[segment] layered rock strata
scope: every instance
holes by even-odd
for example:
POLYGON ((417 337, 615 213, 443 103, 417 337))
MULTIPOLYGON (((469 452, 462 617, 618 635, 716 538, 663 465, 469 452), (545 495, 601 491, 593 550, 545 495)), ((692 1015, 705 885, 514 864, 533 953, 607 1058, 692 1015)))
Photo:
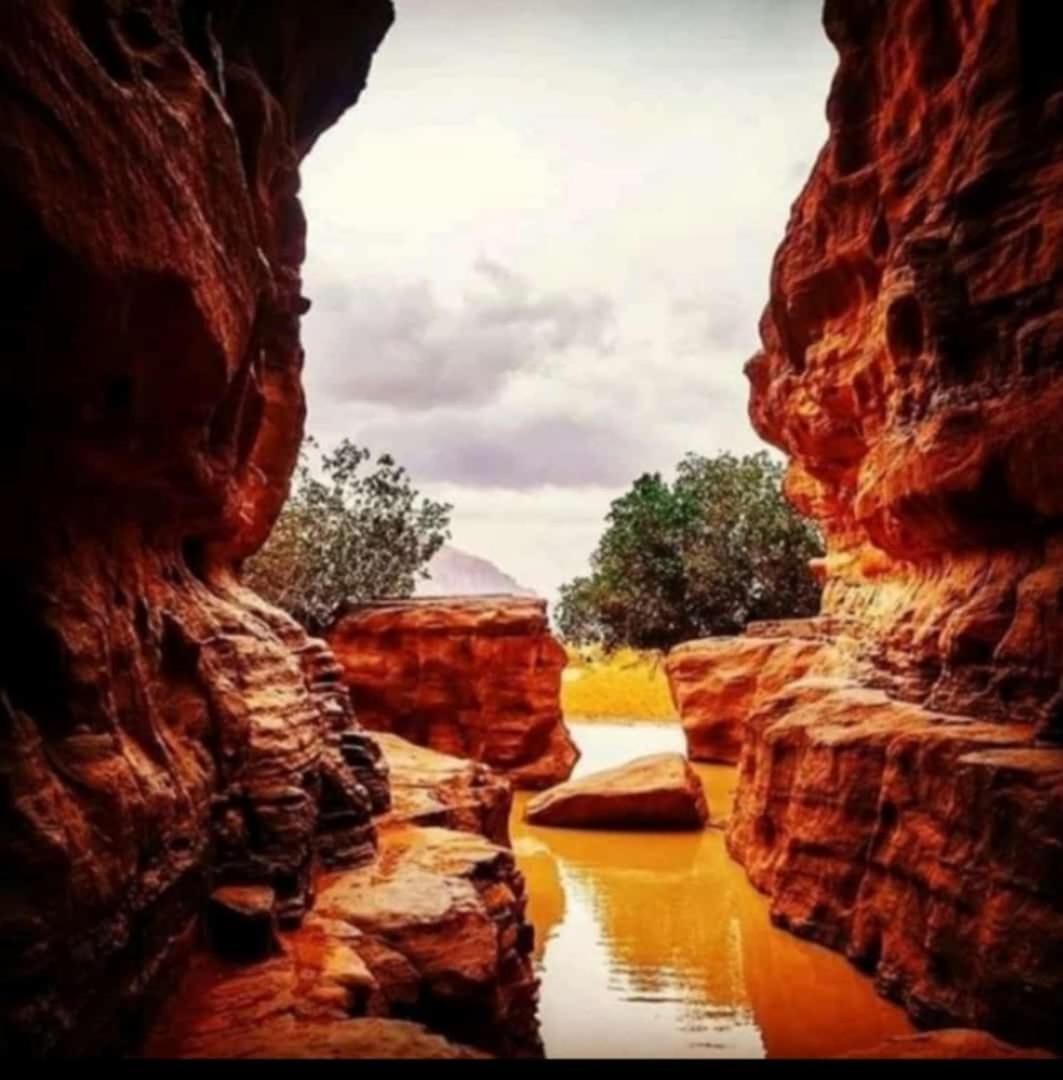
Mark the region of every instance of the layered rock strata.
POLYGON ((525 889, 511 852, 475 834, 394 824, 382 826, 379 859, 361 868, 323 874, 314 910, 298 928, 280 934, 278 955, 253 964, 231 964, 202 949, 160 1015, 144 1050, 148 1057, 361 1057, 472 1056, 490 1051, 512 1057, 541 1054, 536 1017, 536 986, 530 959, 532 928, 524 921, 525 889))
POLYGON ((984 1026, 1015 1041, 1058 1045, 1063 988, 1063 883, 1058 844, 1063 818, 1063 711, 1063 564, 1061 315, 1063 295, 1063 66, 1052 48, 1048 9, 1034 2, 827 1, 823 23, 840 56, 827 108, 830 135, 794 208, 772 270, 771 299, 761 324, 762 350, 749 364, 752 419, 760 434, 790 454, 787 494, 825 530, 823 617, 836 626, 837 664, 829 677, 794 665, 795 682, 773 672, 760 693, 728 671, 746 672, 748 655, 765 650, 765 673, 790 645, 717 644, 705 697, 741 697, 748 712, 730 845, 785 925, 847 952, 923 1022, 984 1026))
POLYGON ((131 1045, 198 939, 201 916, 246 932, 253 952, 300 925, 312 908, 320 865, 336 872, 374 860, 373 814, 388 808, 388 779, 378 748, 358 729, 328 649, 238 584, 239 562, 260 545, 285 497, 302 430, 300 316, 305 224, 298 196, 300 159, 365 85, 370 59, 393 17, 388 0, 322 1, 308 20, 302 5, 284 0, 265 5, 232 0, 12 0, 0 9, 0 216, 5 238, 0 306, 6 353, 0 391, 6 415, 0 489, 20 521, 0 539, 0 616, 7 630, 0 665, 0 846, 6 882, 0 909, 0 1044, 5 1053, 85 1053, 131 1045))
POLYGON ((750 635, 737 638, 710 638, 685 643, 671 650, 663 662, 671 694, 682 724, 689 757, 694 761, 737 764, 745 737, 746 724, 756 702, 772 695, 791 681, 813 671, 829 671, 837 662, 837 650, 823 634, 787 635, 788 626, 764 629, 775 636, 750 635))
POLYGON ((497 596, 400 600, 348 606, 326 635, 340 665, 360 722, 373 731, 393 732, 419 745, 479 761, 505 772, 517 787, 540 788, 567 778, 578 755, 563 723, 560 704, 560 679, 566 660, 564 650, 549 632, 544 601, 521 597, 497 596))
POLYGON ((447 755, 418 746, 392 734, 378 733, 374 737, 382 752, 390 775, 390 812, 378 821, 381 826, 400 823, 440 827, 479 834, 500 845, 509 846, 509 817, 512 804, 512 789, 507 779, 481 763, 447 755))
POLYGON ((853 961, 872 972, 881 990, 903 1002, 918 1022, 988 1028, 1021 1042, 1050 1045, 1059 1037, 1055 1019, 1063 994, 1058 944, 1063 941, 1063 878, 1058 839, 1063 822, 1063 749, 1031 746, 1023 727, 940 713, 897 699, 852 678, 805 676, 755 704, 749 723, 727 844, 758 887, 772 895, 772 918, 789 929, 847 953, 853 961))
POLYGON ((1063 669, 1063 533, 1061 348, 1063 327, 1063 68, 1051 47, 1050 15, 1043 4, 998 0, 975 4, 930 0, 826 0, 823 23, 840 56, 827 107, 830 135, 794 208, 772 269, 770 301, 761 323, 762 350, 750 361, 751 417, 761 435, 790 454, 787 494, 822 524, 826 537, 824 614, 857 622, 860 648, 895 694, 941 710, 990 716, 1058 735, 1063 669))

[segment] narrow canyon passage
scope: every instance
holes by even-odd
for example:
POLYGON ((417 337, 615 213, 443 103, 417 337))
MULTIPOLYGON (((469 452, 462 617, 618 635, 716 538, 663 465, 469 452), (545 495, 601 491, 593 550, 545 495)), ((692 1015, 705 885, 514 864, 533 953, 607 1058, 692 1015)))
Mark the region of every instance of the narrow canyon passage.
MULTIPOLYGON (((543 996, 536 1003, 524 881, 503 841, 507 789, 492 767, 529 786, 552 784, 573 761, 553 682, 514 687, 500 657, 467 641, 386 670, 389 692, 408 665, 416 692, 481 682, 506 693, 447 697, 408 729, 428 744, 424 758, 347 695, 344 655, 246 586, 245 564, 265 543, 287 499, 307 418, 303 315, 379 304, 357 276, 332 295, 308 274, 301 162, 360 96, 395 13, 391 0, 5 0, 0 5, 0 317, 5 345, 0 402, 6 414, 0 480, 13 523, 0 539, 0 863, 0 1056, 94 1056, 135 1050, 163 1007, 188 1008, 171 1053, 267 1057, 538 1054, 537 1007, 547 1054, 810 1055, 842 1053, 911 1029, 844 957, 852 958, 922 1026, 979 1028, 1025 1047, 1063 1047, 1063 366, 1063 59, 1044 0, 825 0, 820 21, 836 56, 823 149, 794 174, 790 219, 770 271, 754 268, 767 300, 746 394, 724 409, 787 457, 786 495, 823 530, 820 615, 758 622, 699 651, 696 699, 731 705, 724 747, 738 769, 703 769, 717 824, 735 784, 735 809, 726 835, 639 837, 523 828, 515 811, 516 856, 527 877, 543 996), (256 959, 219 959, 236 944, 256 959), (195 981, 209 945, 211 979, 195 981)), ((544 302, 504 265, 478 260, 473 270, 497 295, 450 331, 419 284, 396 294, 401 361, 411 327, 429 327, 407 390, 429 416, 492 380, 447 378, 439 338, 499 369, 529 350, 495 331, 522 310, 549 386, 578 365, 553 355, 561 343, 600 348, 601 369, 534 404, 532 425, 560 483, 581 452, 600 461, 603 485, 654 467, 637 443, 601 436, 595 413, 620 381, 601 303, 544 302), (579 405, 590 418, 570 451, 564 412, 579 405)), ((642 394, 622 386, 623 432, 711 430, 715 366, 679 334, 642 394)), ((594 197, 631 227, 632 244, 604 257, 569 220, 543 225, 540 175, 521 204, 520 234, 587 262, 644 267, 645 225, 609 161, 594 197)), ((402 418, 430 465, 456 430, 457 460, 536 462, 522 429, 499 434, 461 408, 440 429, 402 418)), ((679 742, 678 729, 577 726, 581 773, 679 742)), ((454 120, 385 176, 437 187, 444 159, 475 173, 459 139, 474 112, 454 109, 454 120)), ((371 323, 341 333, 343 367, 371 376, 361 398, 385 395, 401 365, 378 345, 371 323)), ((689 312, 686 291, 713 296, 750 249, 738 227, 718 266, 695 271, 667 307, 689 312)), ((689 147, 722 145, 728 128, 699 115, 676 126, 681 176, 689 147)), ((545 65, 528 77, 492 42, 505 80, 489 93, 509 105, 508 85, 547 85, 545 65)), ((737 128, 756 133, 741 189, 751 188, 772 135, 738 112, 737 128)), ((661 101, 608 78, 601 96, 656 114, 661 101)), ((667 174, 655 145, 622 137, 616 148, 667 174)), ((335 181, 359 212, 378 213, 352 182, 365 163, 335 181)), ((764 29, 795 54, 779 10, 767 3, 764 29)), ((343 430, 368 441, 382 431, 346 412, 343 430)), ((698 188, 698 215, 739 222, 698 188)), ((642 35, 631 35, 639 65, 658 60, 642 35)), ((595 154, 579 129, 572 158, 595 154)), ((341 237, 363 268, 368 247, 341 237)), ((423 235, 448 248, 432 220, 423 235)))
MULTIPOLYGON (((863 1049, 914 1030, 902 1009, 878 996, 871 983, 839 954, 793 936, 770 924, 769 901, 750 885, 741 866, 728 857, 720 827, 692 833, 642 833, 542 828, 522 823, 528 793, 518 793, 510 822, 513 844, 529 895, 528 915, 536 930, 535 962, 541 980, 539 1014, 547 1057, 829 1057, 863 1049)), ((568 725, 582 755, 573 775, 578 777, 643 755, 685 749, 678 723, 577 721, 568 725)), ((733 766, 695 766, 707 794, 714 826, 728 815, 737 775, 733 766)))

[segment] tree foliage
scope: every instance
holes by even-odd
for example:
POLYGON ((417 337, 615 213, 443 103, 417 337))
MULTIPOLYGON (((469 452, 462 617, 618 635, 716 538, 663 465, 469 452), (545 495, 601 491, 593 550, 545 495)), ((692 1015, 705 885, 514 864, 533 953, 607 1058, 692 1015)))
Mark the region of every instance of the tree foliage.
POLYGON ((739 632, 749 620, 807 616, 818 610, 819 587, 808 568, 809 559, 822 553, 821 537, 815 525, 795 512, 782 494, 782 467, 763 452, 739 458, 726 453, 710 458, 689 453, 679 464, 671 485, 657 473, 641 475, 628 492, 612 503, 605 530, 591 559, 591 573, 562 586, 556 620, 566 640, 659 649, 702 636, 739 632))
POLYGON ((449 537, 450 505, 419 496, 406 471, 385 453, 371 463, 371 452, 344 439, 331 454, 322 454, 313 439, 308 439, 301 453, 289 498, 265 546, 244 565, 244 579, 253 589, 315 631, 328 624, 342 602, 411 595, 418 577, 427 577, 426 564, 449 537), (308 460, 308 450, 320 456, 316 473, 308 460))

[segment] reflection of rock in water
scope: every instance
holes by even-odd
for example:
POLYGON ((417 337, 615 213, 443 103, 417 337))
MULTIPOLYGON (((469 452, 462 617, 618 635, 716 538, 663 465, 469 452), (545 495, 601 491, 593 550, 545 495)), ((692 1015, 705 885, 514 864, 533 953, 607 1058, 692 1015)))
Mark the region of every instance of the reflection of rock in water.
MULTIPOLYGON (((538 965, 542 960, 546 944, 556 928, 564 920, 566 900, 556 858, 547 846, 526 835, 514 836, 514 849, 526 883, 527 895, 526 919, 535 929, 533 960, 538 965)), ((519 818, 523 809, 518 807, 514 815, 519 818)))
MULTIPOLYGON (((709 1030, 715 1046, 749 1047, 751 1021, 758 1028, 768 1056, 829 1055, 855 1049, 911 1029, 900 1010, 878 998, 869 981, 855 972, 841 956, 793 937, 770 925, 766 900, 749 885, 741 868, 727 856, 721 832, 652 834, 531 828, 519 822, 520 805, 516 806, 512 825, 519 862, 529 884, 529 916, 538 931, 536 960, 542 962, 545 939, 586 906, 600 940, 565 937, 565 948, 585 949, 588 979, 595 977, 598 949, 607 955, 606 985, 580 987, 586 997, 614 998, 628 1025, 631 1001, 640 1002, 648 1023, 664 1008, 675 1012, 681 1051, 712 1053, 703 1031, 709 1030)), ((698 769, 716 818, 726 815, 734 770, 722 766, 698 769)), ((647 726, 644 747, 650 751, 675 733, 647 726)), ((646 1052, 669 1052, 647 1037, 646 1052)), ((586 755, 588 749, 577 724, 573 730, 586 755)), ((552 976, 547 955, 544 982, 552 976)), ((585 767, 594 768, 598 763, 584 758, 585 767)), ((609 1008, 600 999, 595 1009, 609 1008)), ((652 1039, 658 1040, 659 1018, 652 1039)))

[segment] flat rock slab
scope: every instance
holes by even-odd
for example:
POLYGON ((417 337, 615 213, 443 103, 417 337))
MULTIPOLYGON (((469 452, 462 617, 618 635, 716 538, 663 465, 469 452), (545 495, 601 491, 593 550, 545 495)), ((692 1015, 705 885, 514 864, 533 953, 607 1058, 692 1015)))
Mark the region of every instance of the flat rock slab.
POLYGON ((555 786, 531 800, 525 810, 525 820, 531 824, 578 828, 669 830, 701 829, 708 820, 708 807, 701 783, 685 758, 679 754, 658 754, 637 759, 623 765, 555 786))
POLYGON ((257 963, 234 963, 206 948, 194 952, 181 982, 164 1005, 142 1050, 148 1058, 468 1057, 487 1052, 510 1056, 542 1054, 535 1013, 536 984, 529 956, 532 943, 524 915, 524 886, 512 852, 470 832, 392 824, 381 829, 378 854, 374 863, 318 876, 316 904, 299 927, 279 934, 279 950, 257 963))
POLYGON ((493 842, 505 846, 509 844, 508 824, 512 795, 510 781, 482 763, 454 756, 416 745, 394 734, 376 732, 375 737, 390 773, 391 808, 387 814, 377 820, 378 827, 385 828, 398 824, 432 826, 479 834, 493 842))

